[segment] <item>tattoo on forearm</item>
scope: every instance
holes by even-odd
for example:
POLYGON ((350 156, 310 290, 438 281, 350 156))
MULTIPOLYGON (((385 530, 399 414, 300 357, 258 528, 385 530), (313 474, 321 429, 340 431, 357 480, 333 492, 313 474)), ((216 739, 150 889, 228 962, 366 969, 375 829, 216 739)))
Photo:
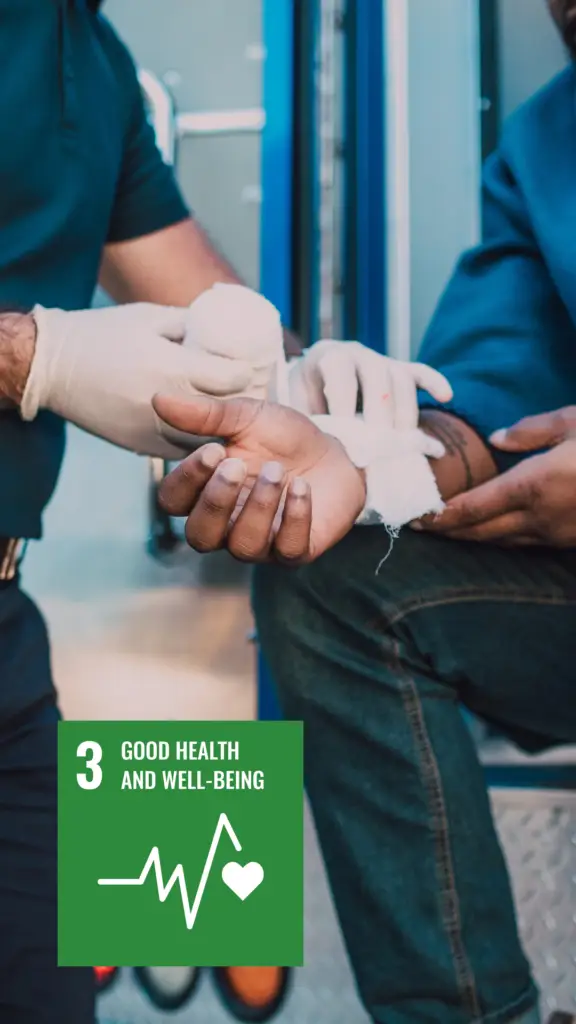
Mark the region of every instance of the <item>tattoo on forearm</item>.
POLYGON ((468 441, 456 418, 444 413, 438 416, 431 412, 423 416, 423 425, 425 430, 437 438, 444 446, 448 455, 452 457, 459 457, 465 475, 464 490, 471 490, 475 484, 474 475, 468 453, 468 441))

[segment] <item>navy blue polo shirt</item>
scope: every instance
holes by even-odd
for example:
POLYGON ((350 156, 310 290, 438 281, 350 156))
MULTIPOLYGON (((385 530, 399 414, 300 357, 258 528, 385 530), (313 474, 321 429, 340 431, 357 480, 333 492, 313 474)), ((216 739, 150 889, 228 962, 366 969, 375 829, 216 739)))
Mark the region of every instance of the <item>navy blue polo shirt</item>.
MULTIPOLYGON (((0 308, 31 307, 35 304, 72 310, 90 306, 105 244, 146 235, 183 219, 188 213, 172 175, 156 148, 153 130, 148 123, 135 68, 128 51, 92 0, 0 0, 0 308)), ((40 537, 42 511, 55 487, 64 450, 64 423, 43 411, 33 423, 23 423, 17 413, 1 411, 0 416, 0 536, 40 537)))

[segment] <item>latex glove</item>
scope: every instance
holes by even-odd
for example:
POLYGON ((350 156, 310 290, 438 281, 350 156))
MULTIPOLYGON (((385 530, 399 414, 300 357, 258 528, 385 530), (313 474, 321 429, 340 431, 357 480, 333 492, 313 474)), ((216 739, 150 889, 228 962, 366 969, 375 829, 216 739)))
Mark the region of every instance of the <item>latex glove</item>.
POLYGON ((417 390, 422 388, 439 401, 446 402, 452 398, 452 388, 441 373, 423 364, 399 361, 379 354, 357 342, 321 341, 313 345, 289 367, 290 405, 298 410, 309 415, 322 415, 328 413, 338 416, 355 416, 359 396, 362 400, 363 418, 366 423, 398 429, 417 429, 419 417, 417 390))
POLYGON ((71 312, 37 306, 32 313, 37 327, 35 352, 20 409, 23 420, 33 420, 39 409, 47 409, 93 434, 138 453, 167 459, 180 459, 196 446, 193 438, 175 431, 167 436, 165 423, 160 433, 151 398, 158 392, 185 399, 202 393, 214 396, 238 395, 252 381, 253 371, 251 364, 183 347, 188 310, 145 304, 131 305, 71 312))
POLYGON ((198 297, 191 305, 187 316, 186 347, 201 352, 206 352, 231 360, 241 360, 250 366, 251 376, 243 391, 243 397, 266 399, 271 391, 275 391, 278 376, 284 366, 283 331, 279 312, 269 301, 253 290, 240 285, 218 283, 198 297))

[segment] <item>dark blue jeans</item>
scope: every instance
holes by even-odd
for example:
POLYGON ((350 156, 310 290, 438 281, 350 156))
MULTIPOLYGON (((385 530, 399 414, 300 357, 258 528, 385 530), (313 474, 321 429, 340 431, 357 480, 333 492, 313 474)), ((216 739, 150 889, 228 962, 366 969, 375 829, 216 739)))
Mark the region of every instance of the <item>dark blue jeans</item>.
POLYGON ((50 673, 49 650, 45 626, 37 609, 14 582, 0 586, 0 1024, 94 1024, 94 980, 92 970, 57 969, 57 788, 56 784, 58 711, 50 673))
POLYGON ((381 527, 355 529, 342 543, 311 566, 294 571, 273 567, 261 567, 255 575, 254 604, 260 640, 274 677, 286 717, 305 721, 307 786, 339 915, 361 995, 372 1019, 383 1024, 498 1024, 537 1021, 536 993, 518 937, 507 871, 493 825, 483 774, 461 710, 462 703, 534 747, 576 739, 576 553, 503 549, 448 541, 405 531, 377 576, 376 569, 389 544, 381 527))

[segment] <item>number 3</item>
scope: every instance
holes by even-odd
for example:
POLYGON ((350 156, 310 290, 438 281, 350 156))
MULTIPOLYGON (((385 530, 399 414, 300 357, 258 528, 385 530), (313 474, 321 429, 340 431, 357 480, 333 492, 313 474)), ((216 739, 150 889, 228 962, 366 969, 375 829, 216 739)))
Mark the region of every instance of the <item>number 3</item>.
POLYGON ((77 756, 83 758, 88 758, 86 762, 86 768, 92 773, 90 778, 84 773, 78 773, 77 776, 78 785, 85 790, 92 790, 96 789, 101 785, 102 779, 102 771, 100 764, 102 757, 102 749, 99 743, 87 741, 80 744, 77 750, 77 756), (87 757, 91 754, 91 758, 87 757))

